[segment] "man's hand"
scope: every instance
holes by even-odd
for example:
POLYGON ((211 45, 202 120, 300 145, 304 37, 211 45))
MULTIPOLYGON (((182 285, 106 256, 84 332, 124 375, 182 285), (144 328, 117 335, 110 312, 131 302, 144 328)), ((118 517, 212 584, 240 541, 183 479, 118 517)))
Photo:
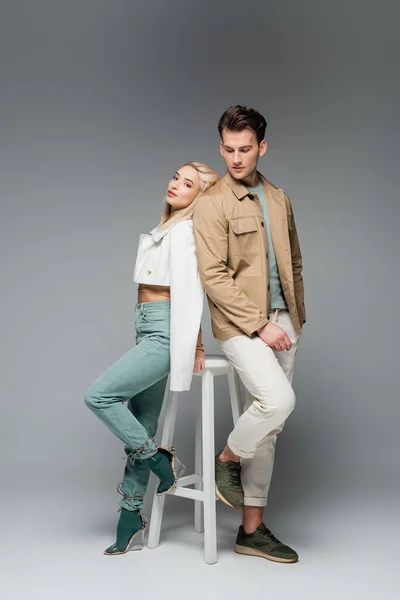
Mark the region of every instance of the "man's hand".
POLYGON ((292 346, 291 342, 288 336, 284 330, 279 326, 270 321, 263 327, 258 330, 257 329, 257 333, 262 340, 269 346, 273 349, 277 351, 290 350, 292 346))
POLYGON ((205 358, 203 357, 196 357, 194 364, 194 368, 193 371, 195 372, 199 372, 205 369, 205 358))

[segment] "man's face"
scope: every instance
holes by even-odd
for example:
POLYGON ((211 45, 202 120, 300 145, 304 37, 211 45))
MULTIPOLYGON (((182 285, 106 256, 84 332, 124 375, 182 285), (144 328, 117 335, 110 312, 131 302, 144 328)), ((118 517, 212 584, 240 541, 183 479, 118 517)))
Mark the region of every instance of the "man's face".
POLYGON ((223 129, 222 134, 222 139, 220 142, 220 151, 228 170, 232 177, 239 181, 251 178, 257 169, 259 157, 266 153, 267 145, 263 139, 259 145, 255 133, 251 128, 246 128, 241 131, 232 131, 227 129, 223 129))

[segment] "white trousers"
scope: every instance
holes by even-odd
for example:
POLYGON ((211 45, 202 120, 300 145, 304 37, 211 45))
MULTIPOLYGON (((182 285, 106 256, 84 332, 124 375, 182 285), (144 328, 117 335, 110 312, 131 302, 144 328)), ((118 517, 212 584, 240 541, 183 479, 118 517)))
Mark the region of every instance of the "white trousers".
POLYGON ((220 342, 222 350, 237 372, 246 389, 246 403, 243 411, 228 439, 228 445, 235 454, 241 457, 241 478, 244 491, 244 504, 252 506, 266 506, 273 469, 277 435, 282 430, 285 421, 295 407, 295 396, 291 385, 293 376, 294 363, 298 345, 298 337, 293 326, 289 311, 281 309, 275 309, 269 313, 269 320, 277 324, 284 329, 293 344, 290 351, 274 351, 258 337, 236 336, 224 341, 220 342))

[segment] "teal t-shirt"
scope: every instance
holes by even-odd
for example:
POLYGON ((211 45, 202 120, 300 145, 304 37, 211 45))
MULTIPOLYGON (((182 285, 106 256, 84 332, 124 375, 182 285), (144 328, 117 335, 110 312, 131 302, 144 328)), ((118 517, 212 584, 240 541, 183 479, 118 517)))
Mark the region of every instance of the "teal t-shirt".
POLYGON ((258 196, 264 218, 268 243, 268 261, 269 273, 270 295, 270 309, 281 308, 287 309, 287 305, 284 297, 280 280, 276 258, 272 242, 270 223, 264 187, 262 183, 260 183, 255 187, 246 187, 250 193, 254 193, 258 196))

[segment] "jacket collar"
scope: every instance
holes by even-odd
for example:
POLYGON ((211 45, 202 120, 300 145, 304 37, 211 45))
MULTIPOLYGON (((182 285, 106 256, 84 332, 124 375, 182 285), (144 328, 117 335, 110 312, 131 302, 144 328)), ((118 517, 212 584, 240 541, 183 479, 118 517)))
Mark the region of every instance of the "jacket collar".
POLYGON ((267 199, 269 197, 274 198, 281 206, 285 208, 284 192, 281 188, 277 188, 266 178, 259 172, 258 173, 259 179, 263 184, 267 199))
MULTIPOLYGON (((245 185, 236 180, 230 175, 229 171, 226 171, 222 179, 224 180, 231 189, 238 200, 242 200, 249 195, 248 190, 245 185)), ((260 181, 264 186, 265 189, 280 202, 284 202, 283 195, 283 190, 277 188, 272 184, 258 171, 257 172, 260 181)))
POLYGON ((241 183, 233 178, 227 170, 222 178, 232 190, 238 200, 242 200, 244 197, 248 196, 248 191, 246 187, 241 183))

